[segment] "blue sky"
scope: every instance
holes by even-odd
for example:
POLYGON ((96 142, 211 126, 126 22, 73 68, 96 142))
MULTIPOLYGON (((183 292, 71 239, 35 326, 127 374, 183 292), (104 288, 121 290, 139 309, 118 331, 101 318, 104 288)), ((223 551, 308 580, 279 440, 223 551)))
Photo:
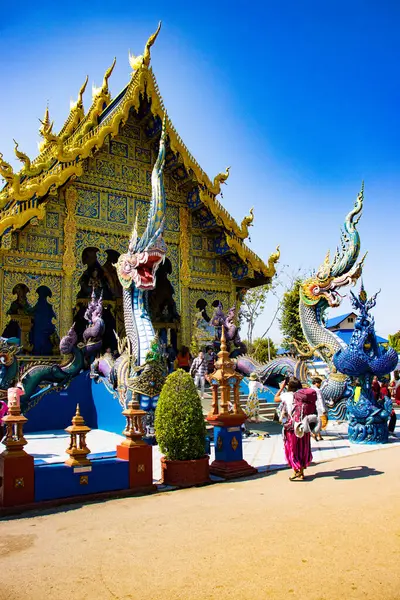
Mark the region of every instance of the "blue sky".
MULTIPOLYGON (((400 329, 398 302, 400 284, 396 272, 399 217, 398 198, 400 179, 400 88, 398 70, 400 62, 400 2, 357 0, 235 2, 167 3, 154 0, 150 6, 128 2, 69 2, 67 6, 44 2, 39 6, 20 1, 18 8, 4 7, 0 33, 2 92, 0 99, 0 149, 7 161, 14 163, 12 137, 28 155, 36 155, 39 122, 47 102, 57 131, 68 115, 70 98, 74 99, 87 73, 90 84, 100 85, 104 71, 117 56, 117 64, 109 85, 114 95, 126 84, 130 76, 128 50, 140 54, 147 38, 161 18, 164 26, 152 52, 152 63, 169 115, 187 146, 211 178, 230 164, 231 173, 222 202, 239 221, 252 205, 255 209, 255 225, 251 232, 251 247, 266 260, 277 244, 281 244, 281 261, 290 271, 315 269, 323 259, 328 248, 335 249, 344 215, 350 210, 363 178, 365 182, 365 210, 359 226, 363 250, 369 250, 364 272, 365 286, 371 292, 383 288, 374 314, 381 336, 400 329)), ((272 299, 255 332, 263 333, 276 303, 272 299)), ((272 330, 272 339, 280 340, 277 324, 272 330)), ((347 300, 334 314, 348 311, 347 300)), ((92 94, 87 90, 86 107, 92 94)))

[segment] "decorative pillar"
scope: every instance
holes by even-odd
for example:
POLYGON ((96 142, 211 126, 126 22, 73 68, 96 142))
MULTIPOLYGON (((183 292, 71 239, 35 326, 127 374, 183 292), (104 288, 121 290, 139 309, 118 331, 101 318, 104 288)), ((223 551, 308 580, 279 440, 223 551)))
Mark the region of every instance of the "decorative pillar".
POLYGON ((17 322, 20 329, 20 343, 24 352, 29 353, 33 350, 33 346, 30 342, 30 335, 32 327, 32 317, 28 315, 18 314, 10 315, 10 320, 17 322))
POLYGON ((180 229, 180 267, 179 271, 181 296, 181 343, 189 347, 191 338, 191 331, 189 299, 190 271, 189 261, 190 255, 190 216, 188 207, 180 207, 179 211, 180 229))
POLYGON ((241 477, 257 473, 256 469, 252 467, 243 459, 242 436, 241 425, 246 421, 247 417, 240 405, 239 388, 242 376, 235 371, 234 362, 229 357, 226 345, 225 328, 222 326, 221 347, 215 366, 216 370, 207 377, 212 387, 212 406, 210 412, 207 416, 207 420, 214 428, 215 459, 210 466, 210 473, 228 479, 241 477), (229 405, 233 405, 230 411, 229 405))
POLYGON ((2 418, 2 422, 6 427, 6 433, 2 442, 6 448, 0 455, 0 507, 9 507, 30 504, 34 502, 34 458, 25 452, 24 447, 27 443, 23 433, 23 426, 27 422, 27 418, 21 415, 20 397, 24 392, 19 388, 8 388, 8 414, 2 418))
POLYGON ((129 461, 129 485, 131 489, 143 491, 151 491, 156 489, 153 480, 152 446, 148 445, 143 439, 144 433, 143 420, 147 413, 141 409, 134 392, 134 400, 130 401, 127 408, 122 413, 126 419, 126 425, 123 434, 126 438, 121 444, 117 445, 117 458, 129 461))
POLYGON ((86 444, 86 436, 91 430, 86 424, 80 413, 79 404, 77 404, 75 416, 72 419, 72 425, 65 429, 66 432, 70 434, 70 444, 66 452, 70 456, 65 462, 66 465, 74 467, 86 467, 91 465, 90 461, 87 457, 90 451, 86 444))
POLYGON ((76 237, 76 216, 75 218, 77 199, 77 190, 73 187, 68 187, 65 194, 66 216, 64 223, 64 243, 63 266, 62 297, 62 306, 60 318, 60 338, 68 332, 72 322, 73 300, 73 277, 76 267, 75 247, 76 237))

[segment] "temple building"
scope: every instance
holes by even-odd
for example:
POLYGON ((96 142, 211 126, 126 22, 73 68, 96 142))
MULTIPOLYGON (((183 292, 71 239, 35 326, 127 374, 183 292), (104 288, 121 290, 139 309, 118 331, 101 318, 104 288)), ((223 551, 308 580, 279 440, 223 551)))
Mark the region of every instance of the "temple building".
MULTIPOLYGON (((129 58, 132 71, 128 85, 112 100, 107 84, 116 61, 107 69, 101 86, 93 89, 91 106, 85 114, 83 101, 88 79, 84 82, 61 130, 55 134, 47 107, 39 132, 41 139, 39 156, 32 161, 16 143, 15 153, 23 166, 18 173, 0 156, 0 173, 6 184, 0 192, 0 257, 1 335, 20 337, 25 354, 44 355, 57 354, 59 338, 66 333, 74 319, 79 336, 84 328, 83 313, 93 289, 103 293, 106 328, 105 346, 115 347, 114 329, 123 336, 122 295, 114 265, 120 254, 125 251, 136 218, 140 231, 144 229, 148 206, 151 196, 151 172, 157 153, 165 108, 150 62, 150 50, 160 29, 148 39, 143 55, 129 58)), ((253 217, 252 211, 239 225, 217 199, 229 174, 229 168, 211 180, 190 153, 167 116, 168 141, 164 180, 167 202, 164 238, 167 244, 167 261, 158 269, 156 289, 149 294, 149 305, 155 329, 167 331, 175 344, 190 344, 195 315, 200 311, 210 316, 219 300, 224 309, 238 305, 245 289, 269 282, 274 274, 279 251, 273 253, 266 264, 245 243, 253 217)))

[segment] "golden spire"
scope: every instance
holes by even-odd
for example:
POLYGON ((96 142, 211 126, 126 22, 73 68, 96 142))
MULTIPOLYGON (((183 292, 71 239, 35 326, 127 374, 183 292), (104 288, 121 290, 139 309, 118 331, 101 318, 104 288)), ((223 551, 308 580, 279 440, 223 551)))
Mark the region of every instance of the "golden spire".
POLYGON ((139 70, 138 69, 143 66, 148 68, 150 64, 151 59, 150 48, 155 42, 161 28, 161 20, 158 26, 156 32, 150 36, 145 46, 143 55, 135 56, 129 52, 129 63, 133 71, 139 70))
POLYGON ((47 129, 49 129, 51 122, 50 123, 49 110, 48 105, 46 105, 45 113, 44 118, 42 122, 42 125, 47 129))
POLYGON ((50 122, 49 111, 48 105, 47 104, 43 120, 39 119, 40 124, 41 122, 41 128, 40 126, 39 132, 42 137, 46 137, 44 136, 51 131, 54 122, 50 122))

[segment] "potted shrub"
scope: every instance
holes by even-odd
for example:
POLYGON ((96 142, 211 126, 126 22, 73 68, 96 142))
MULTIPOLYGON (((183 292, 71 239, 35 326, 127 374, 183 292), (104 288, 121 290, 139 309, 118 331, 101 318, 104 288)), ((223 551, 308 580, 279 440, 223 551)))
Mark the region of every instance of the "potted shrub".
POLYGON ((209 482, 209 457, 205 455, 206 429, 201 402, 191 376, 181 369, 179 369, 167 377, 158 400, 155 416, 155 426, 156 438, 163 455, 161 462, 163 483, 174 486, 187 487, 209 482))

